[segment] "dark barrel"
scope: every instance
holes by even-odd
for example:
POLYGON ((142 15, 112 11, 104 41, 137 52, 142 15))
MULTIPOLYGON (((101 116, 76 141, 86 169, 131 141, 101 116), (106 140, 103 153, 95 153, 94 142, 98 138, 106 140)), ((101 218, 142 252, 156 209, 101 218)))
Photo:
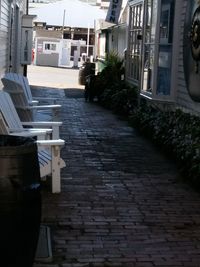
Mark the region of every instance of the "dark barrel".
POLYGON ((19 137, 19 136, 0 135, 0 257, 4 267, 16 267, 14 266, 30 267, 33 265, 39 234, 41 215, 40 173, 37 152, 37 145, 34 138, 19 137))
POLYGON ((81 85, 85 85, 86 83, 86 77, 89 75, 94 75, 95 73, 95 63, 91 62, 86 62, 80 67, 79 74, 79 84, 81 85))

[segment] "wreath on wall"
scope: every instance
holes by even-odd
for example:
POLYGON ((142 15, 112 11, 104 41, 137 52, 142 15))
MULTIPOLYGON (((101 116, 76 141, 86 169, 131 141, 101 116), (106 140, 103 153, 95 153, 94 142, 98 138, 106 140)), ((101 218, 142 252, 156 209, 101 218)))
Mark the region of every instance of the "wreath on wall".
POLYGON ((190 37, 191 41, 191 51, 193 59, 196 61, 196 73, 198 73, 198 62, 200 59, 200 5, 195 11, 192 18, 192 24, 190 37))
POLYGON ((200 102, 200 86, 199 88, 200 81, 200 0, 188 0, 186 12, 185 17, 184 27, 183 42, 183 63, 186 86, 186 87, 190 96, 192 100, 196 102, 200 102))

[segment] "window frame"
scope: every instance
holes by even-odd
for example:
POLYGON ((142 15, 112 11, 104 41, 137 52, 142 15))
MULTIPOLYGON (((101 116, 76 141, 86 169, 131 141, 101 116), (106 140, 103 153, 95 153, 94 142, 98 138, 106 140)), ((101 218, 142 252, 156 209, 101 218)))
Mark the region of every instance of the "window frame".
POLYGON ((58 42, 46 41, 44 41, 43 44, 43 53, 46 54, 58 53, 58 42), (46 49, 46 45, 49 45, 50 47, 50 49, 46 49), (52 46, 55 45, 55 49, 52 49, 51 46, 52 46))
POLYGON ((128 40, 127 59, 126 68, 127 66, 126 74, 127 78, 131 83, 138 84, 140 83, 141 73, 141 66, 142 44, 142 40, 138 37, 141 36, 142 38, 143 24, 143 12, 144 0, 134 0, 129 2, 129 19, 128 40))
MULTIPOLYGON (((151 80, 152 86, 152 92, 144 90, 143 84, 144 80, 144 75, 145 61, 144 57, 145 49, 145 45, 147 45, 143 39, 143 43, 142 65, 141 74, 141 81, 140 86, 141 90, 140 94, 145 97, 149 99, 155 100, 168 101, 172 102, 174 99, 174 90, 173 85, 174 81, 173 72, 173 64, 172 60, 174 51, 173 42, 174 44, 174 26, 172 30, 172 42, 168 43, 166 39, 161 39, 160 36, 160 31, 161 13, 162 5, 164 1, 162 0, 158 0, 157 5, 157 20, 155 24, 155 39, 153 43, 149 43, 149 45, 153 45, 155 50, 154 49, 153 65, 152 78, 151 76, 152 82, 151 80), (163 95, 165 94, 158 94, 158 78, 159 64, 159 60, 160 50, 161 46, 170 46, 171 48, 171 56, 170 81, 169 90, 170 90, 169 94, 163 95)), ((144 14, 144 23, 143 32, 143 36, 145 36, 146 32, 146 17, 144 14)), ((147 4, 147 0, 145 0, 144 5, 144 13, 145 15, 146 14, 147 4)), ((175 17, 173 13, 173 26, 176 24, 175 23, 175 17)), ((176 6, 177 1, 175 0, 174 1, 174 11, 176 6)))

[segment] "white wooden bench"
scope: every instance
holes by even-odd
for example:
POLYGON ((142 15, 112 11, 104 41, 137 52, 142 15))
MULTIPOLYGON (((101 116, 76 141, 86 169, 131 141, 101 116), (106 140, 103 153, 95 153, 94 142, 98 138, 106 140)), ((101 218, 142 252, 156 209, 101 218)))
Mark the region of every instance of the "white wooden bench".
POLYGON ((10 94, 11 97, 15 107, 19 116, 22 121, 33 121, 35 120, 35 116, 37 111, 46 110, 50 110, 52 113, 52 119, 53 121, 57 121, 59 116, 60 108, 61 110, 61 105, 38 105, 30 104, 30 103, 23 89, 23 86, 19 83, 10 79, 4 77, 4 78, 1 79, 4 86, 3 90, 10 94))
POLYGON ((61 190, 61 181, 60 183, 61 177, 60 172, 62 168, 66 166, 64 161, 60 156, 60 152, 61 146, 65 145, 65 141, 61 139, 46 140, 46 135, 53 130, 39 129, 25 129, 20 125, 20 121, 17 114, 10 97, 6 92, 0 91, 0 134, 23 136, 29 137, 32 136, 36 136, 38 140, 37 139, 38 149, 38 158, 40 166, 40 172, 41 178, 51 175, 52 179, 52 193, 59 193, 61 190), (14 124, 14 120, 10 119, 16 117, 19 124, 16 127, 14 124), (10 124, 12 124, 14 128, 10 129, 10 124))
POLYGON ((28 78, 22 75, 22 74, 11 72, 9 72, 4 75, 4 78, 17 82, 21 84, 25 94, 28 100, 29 104, 34 105, 38 105, 41 101, 44 102, 48 102, 52 104, 56 104, 57 98, 43 97, 33 97, 32 94, 28 79, 28 78))

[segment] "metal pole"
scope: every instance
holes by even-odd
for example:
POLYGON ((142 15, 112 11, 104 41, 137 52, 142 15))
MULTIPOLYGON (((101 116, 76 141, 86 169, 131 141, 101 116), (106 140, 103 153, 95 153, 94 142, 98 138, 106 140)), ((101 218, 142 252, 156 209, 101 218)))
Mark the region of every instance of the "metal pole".
MULTIPOLYGON (((23 74, 26 78, 27 76, 27 65, 24 65, 23 68, 23 74)), ((29 0, 27 0, 26 3, 26 15, 30 14, 29 13, 29 0)))
POLYGON ((88 23, 88 27, 87 38, 87 52, 86 53, 88 58, 89 52, 89 44, 90 30, 89 25, 88 23))
POLYGON ((65 18, 65 14, 66 10, 64 9, 63 17, 63 21, 62 32, 62 40, 64 36, 64 32, 65 18))
MULTIPOLYGON (((86 54, 88 58, 89 50, 89 37, 90 31, 89 24, 88 22, 88 26, 87 37, 87 49, 86 54)), ((87 0, 87 4, 88 4, 88 0, 87 0)))

